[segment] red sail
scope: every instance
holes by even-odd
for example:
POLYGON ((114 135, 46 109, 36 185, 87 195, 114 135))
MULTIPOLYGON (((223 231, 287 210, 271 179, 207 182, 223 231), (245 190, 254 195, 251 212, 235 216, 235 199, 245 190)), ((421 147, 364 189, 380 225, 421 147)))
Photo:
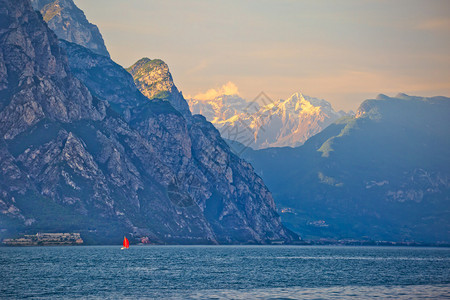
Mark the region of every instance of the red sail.
POLYGON ((125 237, 124 236, 123 247, 125 248, 129 248, 129 242, 127 238, 125 237))

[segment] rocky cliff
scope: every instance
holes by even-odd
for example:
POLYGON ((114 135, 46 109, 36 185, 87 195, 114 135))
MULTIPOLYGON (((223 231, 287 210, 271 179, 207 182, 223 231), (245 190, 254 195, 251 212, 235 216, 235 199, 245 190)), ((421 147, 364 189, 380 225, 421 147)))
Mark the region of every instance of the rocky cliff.
POLYGON ((189 107, 181 92, 179 92, 173 81, 168 65, 160 59, 151 60, 147 58, 143 58, 127 69, 128 72, 133 76, 135 83, 138 88, 147 98, 152 99, 156 98, 166 100, 184 116, 189 122, 191 115, 189 107))
POLYGON ((74 4, 73 0, 31 0, 34 9, 40 11, 44 20, 48 25, 56 34, 58 38, 79 44, 91 50, 96 53, 109 57, 110 56, 105 45, 103 38, 97 26, 89 22, 83 12, 74 4))
POLYGON ((127 72, 108 58, 73 43, 62 41, 59 46, 56 36, 26 0, 0 0, 0 106, 0 226, 3 237, 19 232, 32 233, 39 231, 80 232, 87 243, 104 243, 119 242, 125 233, 136 238, 147 237, 154 243, 269 243, 274 240, 292 241, 298 237, 283 227, 277 214, 271 194, 249 164, 232 154, 215 128, 201 116, 190 117, 189 121, 167 101, 155 98, 151 101, 139 92, 127 72))

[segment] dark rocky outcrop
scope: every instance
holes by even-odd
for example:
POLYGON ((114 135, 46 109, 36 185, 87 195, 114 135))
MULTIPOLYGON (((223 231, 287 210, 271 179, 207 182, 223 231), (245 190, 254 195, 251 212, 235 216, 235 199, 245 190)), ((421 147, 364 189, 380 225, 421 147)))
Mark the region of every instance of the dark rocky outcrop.
POLYGON ((136 238, 145 237, 156 243, 269 243, 274 240, 291 242, 298 237, 284 228, 276 212, 271 194, 249 164, 233 155, 215 128, 201 116, 187 117, 172 107, 168 101, 155 98, 151 101, 140 93, 127 72, 108 58, 75 44, 62 41, 60 47, 56 36, 26 0, 0 0, 0 175, 0 219, 1 237, 11 236, 18 232, 33 233, 37 231, 81 232, 86 243, 104 243, 119 242, 126 233, 136 238))

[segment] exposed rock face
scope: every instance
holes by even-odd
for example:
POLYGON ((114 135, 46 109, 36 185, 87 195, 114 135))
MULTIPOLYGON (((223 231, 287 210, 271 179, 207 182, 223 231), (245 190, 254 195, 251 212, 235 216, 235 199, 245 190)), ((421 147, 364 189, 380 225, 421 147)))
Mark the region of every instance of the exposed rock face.
POLYGON ((286 100, 272 101, 268 98, 260 104, 256 101, 251 103, 236 95, 222 95, 209 100, 200 100, 192 99, 188 100, 190 108, 194 114, 202 114, 218 128, 224 138, 237 142, 255 149, 261 149, 270 147, 299 146, 312 136, 318 133, 338 119, 348 114, 341 111, 335 112, 328 101, 305 96, 300 93, 296 93, 286 100))
POLYGON ((273 193, 278 207, 284 208, 283 220, 293 229, 311 237, 346 238, 402 241, 450 242, 450 138, 450 98, 442 97, 423 98, 400 94, 395 97, 380 96, 375 99, 364 101, 360 106, 355 117, 348 117, 334 123, 299 147, 291 149, 280 149, 274 148, 245 152, 244 156, 253 164, 273 193), (310 226, 324 222, 329 225, 325 227, 310 226))
POLYGON ((51 29, 55 32, 59 39, 61 39, 76 43, 89 49, 96 53, 109 57, 110 56, 105 45, 102 35, 101 35, 97 26, 89 22, 83 12, 74 4, 73 0, 31 0, 34 9, 40 11, 45 21, 51 29))
POLYGON ((97 109, 92 102, 92 97, 88 91, 76 78, 72 76, 67 65, 67 59, 58 46, 56 36, 50 32, 34 11, 28 10, 29 2, 17 1, 17 9, 5 5, 2 12, 3 21, 0 28, 2 52, 0 56, 2 60, 0 64, 2 83, 0 109, 0 136, 6 140, 10 140, 27 130, 46 118, 64 123, 68 123, 85 119, 101 120, 105 116, 98 110, 102 103, 97 109), (13 18, 15 12, 20 15, 13 18), (80 99, 74 102, 73 99, 80 99))
POLYGON ((78 45, 63 41, 60 48, 56 37, 26 0, 0 0, 0 79, 1 85, 0 128, 0 227, 2 236, 12 235, 16 232, 34 233, 38 231, 81 232, 85 242, 120 242, 124 234, 131 234, 136 238, 147 237, 154 243, 268 243, 273 240, 293 241, 297 236, 284 228, 276 212, 271 194, 249 164, 232 154, 213 126, 200 116, 190 117, 190 122, 166 101, 157 99, 149 100, 138 91, 131 76, 122 68, 107 58, 78 45))
POLYGON ((149 99, 144 96, 135 86, 133 79, 127 71, 107 57, 102 57, 91 51, 86 51, 85 47, 62 40, 60 40, 60 46, 66 50, 67 54, 70 58, 70 66, 73 73, 88 87, 92 94, 101 99, 108 100, 109 104, 113 105, 116 110, 123 112, 127 119, 130 120, 130 109, 148 103, 149 99))
POLYGON ((166 63, 159 59, 151 60, 147 58, 143 58, 127 69, 133 77, 137 87, 147 98, 151 99, 155 99, 155 98, 167 100, 175 108, 189 121, 191 114, 187 103, 182 94, 178 90, 174 84, 172 76, 166 63))

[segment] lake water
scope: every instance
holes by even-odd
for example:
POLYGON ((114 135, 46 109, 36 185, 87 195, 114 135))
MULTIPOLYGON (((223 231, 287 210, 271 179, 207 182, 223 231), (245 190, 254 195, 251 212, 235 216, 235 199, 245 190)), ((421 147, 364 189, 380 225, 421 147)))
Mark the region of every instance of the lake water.
POLYGON ((120 250, 120 246, 62 247, 0 248, 0 298, 52 298, 125 299, 148 298, 189 299, 330 299, 393 298, 397 299, 426 298, 450 298, 450 249, 444 248, 348 247, 272 246, 133 246, 128 250, 120 250))

